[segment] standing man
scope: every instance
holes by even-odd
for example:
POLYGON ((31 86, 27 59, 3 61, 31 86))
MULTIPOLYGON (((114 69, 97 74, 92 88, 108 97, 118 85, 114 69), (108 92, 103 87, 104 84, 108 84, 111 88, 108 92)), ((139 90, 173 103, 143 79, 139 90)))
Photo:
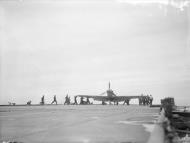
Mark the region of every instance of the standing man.
POLYGON ((84 103, 83 97, 81 97, 80 102, 81 105, 85 104, 84 103))
POLYGON ((130 99, 125 99, 123 105, 127 104, 128 106, 129 104, 130 99))
POLYGON ((88 96, 87 99, 86 103, 89 104, 90 104, 90 101, 88 96))
POLYGON ((77 100, 77 96, 75 96, 74 99, 74 105, 78 105, 77 100))
POLYGON ((40 104, 43 105, 44 105, 45 101, 44 103, 44 94, 41 99, 41 100, 40 104))
POLYGON ((153 99, 152 95, 150 95, 150 107, 152 105, 153 99))
POLYGON ((129 104, 130 100, 131 99, 127 99, 127 105, 130 105, 130 102, 129 104))
POLYGON ((67 96, 66 95, 64 105, 68 105, 68 93, 67 96))
POLYGON ((54 95, 54 99, 51 104, 53 104, 55 101, 57 106, 57 104, 56 95, 54 95))

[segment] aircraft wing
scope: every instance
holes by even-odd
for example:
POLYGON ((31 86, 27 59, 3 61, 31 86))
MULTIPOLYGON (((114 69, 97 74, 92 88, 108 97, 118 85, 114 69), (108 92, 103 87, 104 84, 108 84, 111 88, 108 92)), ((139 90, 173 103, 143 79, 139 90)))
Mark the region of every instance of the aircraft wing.
POLYGON ((117 96, 116 95, 115 100, 120 102, 121 101, 129 100, 132 99, 136 99, 140 97, 141 96, 135 95, 134 96, 132 95, 130 96, 117 96))
POLYGON ((80 97, 91 98, 98 101, 108 101, 108 97, 107 96, 103 96, 91 95, 77 95, 77 97, 80 97))

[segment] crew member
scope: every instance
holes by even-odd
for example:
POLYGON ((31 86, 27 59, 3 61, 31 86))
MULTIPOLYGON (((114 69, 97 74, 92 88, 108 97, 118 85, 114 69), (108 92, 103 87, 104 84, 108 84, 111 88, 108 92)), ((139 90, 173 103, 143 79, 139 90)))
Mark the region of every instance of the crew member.
POLYGON ((77 96, 75 96, 74 99, 74 105, 78 105, 77 100, 77 96))
POLYGON ((80 104, 84 104, 83 96, 82 98, 81 96, 80 104))
POLYGON ((54 94, 54 99, 51 104, 53 104, 55 102, 57 106, 56 94, 55 96, 54 94))
POLYGON ((90 104, 89 97, 87 97, 87 99, 86 103, 89 104, 90 104))
POLYGON ((41 100, 40 104, 43 105, 44 105, 44 94, 41 99, 41 100))
POLYGON ((150 95, 150 105, 152 105, 153 99, 152 95, 150 95))
POLYGON ((31 100, 27 102, 27 105, 31 105, 32 100, 31 102, 31 100))

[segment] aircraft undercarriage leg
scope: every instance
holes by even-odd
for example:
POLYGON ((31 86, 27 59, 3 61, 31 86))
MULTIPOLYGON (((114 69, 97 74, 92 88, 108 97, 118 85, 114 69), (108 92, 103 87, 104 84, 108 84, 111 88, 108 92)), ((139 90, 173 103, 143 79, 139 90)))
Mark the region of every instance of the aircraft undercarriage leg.
POLYGON ((102 105, 106 105, 105 101, 102 101, 102 105))
POLYGON ((118 105, 119 104, 118 101, 114 101, 114 105, 118 105))

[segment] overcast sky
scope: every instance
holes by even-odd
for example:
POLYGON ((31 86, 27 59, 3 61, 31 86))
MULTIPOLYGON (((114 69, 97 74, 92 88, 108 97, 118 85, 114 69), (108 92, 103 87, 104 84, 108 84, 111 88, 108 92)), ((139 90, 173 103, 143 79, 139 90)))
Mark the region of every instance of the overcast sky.
POLYGON ((174 97, 177 105, 190 105, 190 39, 189 34, 190 16, 189 3, 185 1, 179 3, 155 0, 150 3, 148 1, 128 0, 59 0, 55 1, 47 0, 13 0, 9 1, 0 1, 0 58, 1 65, 0 76, 0 104, 7 104, 8 102, 15 102, 19 104, 26 103, 29 99, 34 103, 39 103, 42 95, 45 94, 45 98, 46 102, 51 102, 55 93, 59 103, 63 103, 65 95, 68 93, 72 97, 78 94, 91 94, 95 95, 104 92, 108 87, 108 82, 111 81, 111 88, 119 95, 127 95, 152 94, 154 98, 154 103, 160 103, 160 99, 169 96, 174 97))

